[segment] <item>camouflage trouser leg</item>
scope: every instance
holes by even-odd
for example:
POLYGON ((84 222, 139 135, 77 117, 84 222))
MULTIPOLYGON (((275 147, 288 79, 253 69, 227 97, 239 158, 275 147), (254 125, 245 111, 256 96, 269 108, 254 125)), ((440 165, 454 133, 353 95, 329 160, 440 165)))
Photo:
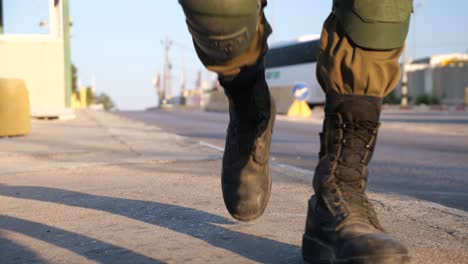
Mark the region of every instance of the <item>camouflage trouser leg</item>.
MULTIPOLYGON (((256 63, 260 56, 262 56, 266 53, 268 49, 267 40, 268 36, 272 33, 272 30, 262 11, 259 17, 259 24, 256 35, 250 45, 248 49, 241 55, 233 58, 227 61, 217 65, 211 65, 204 63, 204 64, 208 69, 218 73, 225 76, 232 76, 238 74, 240 71, 241 67, 246 66, 254 65, 256 63)), ((199 56, 202 62, 205 61, 202 55, 199 52, 199 56)))
MULTIPOLYGON (((348 38, 339 23, 335 15, 331 14, 325 22, 321 38, 321 50, 318 56, 317 77, 325 93, 365 95, 383 97, 390 93, 399 81, 400 73, 399 58, 402 52, 403 48, 381 51, 364 49, 359 47, 348 38)), ((260 56, 264 55, 267 50, 267 39, 272 30, 265 17, 262 9, 259 14, 257 31, 248 48, 242 54, 221 61, 212 58, 195 44, 198 55, 203 64, 209 69, 225 76, 234 76, 240 71, 241 67, 255 64, 260 56)), ((251 0, 258 1, 265 8, 266 0, 251 0)))
POLYGON ((321 37, 321 48, 318 56, 317 75, 318 80, 326 94, 343 94, 366 95, 370 96, 383 97, 389 94, 396 86, 400 78, 400 66, 398 61, 404 48, 383 51, 367 50, 359 47, 350 41, 341 27, 335 15, 331 14, 325 21, 321 37))
POLYGON ((189 30, 192 34, 195 49, 199 58, 205 67, 220 74, 220 75, 233 77, 239 73, 242 67, 254 65, 262 55, 266 54, 267 48, 267 38, 271 34, 272 30, 264 15, 263 10, 267 4, 267 0, 233 0, 214 0, 206 1, 204 5, 196 0, 178 0, 184 10, 187 20, 189 30))

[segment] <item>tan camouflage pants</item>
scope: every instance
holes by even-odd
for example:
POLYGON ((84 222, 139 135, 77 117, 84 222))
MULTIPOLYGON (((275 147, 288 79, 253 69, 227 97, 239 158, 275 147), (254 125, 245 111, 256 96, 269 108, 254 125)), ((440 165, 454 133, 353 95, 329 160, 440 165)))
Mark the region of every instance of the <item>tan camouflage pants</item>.
MULTIPOLYGON (((331 14, 324 23, 321 39, 321 49, 318 56, 317 75, 318 80, 326 94, 336 93, 342 94, 366 95, 379 97, 383 97, 389 94, 397 84, 400 78, 400 70, 399 59, 402 52, 403 48, 385 51, 376 51, 363 49, 353 44, 346 36, 344 32, 341 28, 335 15, 331 14)), ((254 64, 257 60, 266 50, 266 39, 271 32, 271 28, 262 13, 259 19, 260 23, 257 32, 257 36, 253 41, 249 49, 243 54, 238 57, 231 60, 222 65, 206 66, 211 70, 227 76, 237 74, 242 66, 250 65, 254 64)))

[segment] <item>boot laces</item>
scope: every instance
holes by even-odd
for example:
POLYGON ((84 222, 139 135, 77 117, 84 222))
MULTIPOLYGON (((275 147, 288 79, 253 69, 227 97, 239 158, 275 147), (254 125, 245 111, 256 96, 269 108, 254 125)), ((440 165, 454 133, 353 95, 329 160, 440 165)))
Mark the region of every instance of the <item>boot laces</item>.
POLYGON ((377 133, 380 123, 369 121, 359 121, 355 122, 345 122, 339 125, 339 129, 343 131, 341 142, 342 154, 345 150, 347 155, 355 155, 360 158, 360 162, 346 162, 341 156, 336 159, 337 167, 335 174, 335 183, 342 192, 337 192, 337 197, 341 193, 342 198, 346 203, 349 210, 349 214, 355 217, 369 222, 378 229, 382 229, 377 219, 376 214, 373 208, 370 204, 365 191, 367 183, 367 166, 371 153, 374 149, 374 145, 377 133), (354 176, 359 175, 358 178, 354 176))

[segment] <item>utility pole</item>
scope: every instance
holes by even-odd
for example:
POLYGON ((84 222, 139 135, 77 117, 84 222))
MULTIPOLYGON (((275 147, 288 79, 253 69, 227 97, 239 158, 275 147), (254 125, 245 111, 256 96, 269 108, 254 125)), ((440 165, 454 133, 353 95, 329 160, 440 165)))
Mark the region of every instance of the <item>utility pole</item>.
POLYGON ((4 30, 3 29, 3 0, 0 0, 0 34, 3 34, 4 30))
MULTIPOLYGON (((403 53, 402 78, 402 92, 401 107, 407 107, 408 105, 408 66, 409 62, 408 57, 408 51, 409 47, 408 46, 406 42, 403 53)), ((413 35, 413 55, 412 53, 413 60, 416 59, 417 55, 417 38, 416 27, 417 25, 416 20, 416 16, 417 12, 416 11, 424 5, 425 0, 421 0, 414 6, 413 23, 412 27, 413 35)))
POLYGON ((186 69, 185 60, 185 56, 183 56, 182 59, 182 72, 181 89, 181 96, 182 104, 185 104, 186 98, 185 99, 186 89, 186 69))
POLYGON ((91 84, 92 90, 94 95, 97 95, 96 86, 95 74, 93 72, 91 75, 91 84))
MULTIPOLYGON (((415 60, 417 57, 417 13, 415 8, 413 15, 413 25, 412 29, 413 33, 413 43, 412 60, 415 60)), ((417 7, 419 7, 418 5, 417 7)))
POLYGON ((156 93, 158 97, 158 107, 160 107, 162 106, 165 99, 164 98, 164 87, 162 87, 162 78, 160 73, 158 72, 157 72, 153 82, 154 88, 155 86, 156 93))
POLYGON ((166 104, 168 98, 171 96, 171 68, 172 68, 171 64, 169 60, 169 55, 170 47, 172 46, 172 42, 170 40, 168 35, 166 35, 164 42, 164 51, 163 72, 162 81, 163 89, 163 97, 161 101, 166 104))
MULTIPOLYGON (((271 9, 271 25, 274 30, 276 28, 275 22, 276 22, 275 5, 276 0, 272 0, 270 1, 271 9)), ((276 35, 274 31, 273 32, 271 36, 272 42, 276 41, 275 40, 275 35, 276 35)))
POLYGON ((415 3, 415 4, 412 17, 413 24, 412 24, 413 38, 413 50, 412 58, 414 61, 417 57, 417 16, 419 12, 418 10, 423 7, 424 3, 425 5, 425 0, 420 0, 419 2, 415 3))
POLYGON ((408 71, 407 67, 408 61, 407 50, 407 46, 405 45, 403 52, 403 60, 402 71, 401 90, 401 107, 405 108, 406 107, 408 106, 408 71))
POLYGON ((69 4, 69 0, 62 0, 63 32, 64 54, 65 86, 65 104, 67 108, 71 106, 72 82, 72 78, 71 55, 71 51, 70 28, 69 4))

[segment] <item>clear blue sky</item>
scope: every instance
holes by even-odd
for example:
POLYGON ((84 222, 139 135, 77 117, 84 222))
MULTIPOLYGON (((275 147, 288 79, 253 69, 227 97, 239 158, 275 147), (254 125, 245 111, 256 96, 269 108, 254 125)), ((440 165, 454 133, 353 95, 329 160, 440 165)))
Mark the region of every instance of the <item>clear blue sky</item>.
MULTIPOLYGON (((70 0, 73 23, 72 36, 72 60, 79 69, 80 78, 83 85, 90 85, 91 75, 95 76, 98 92, 105 92, 112 96, 120 109, 141 109, 155 105, 156 97, 152 81, 156 73, 162 71, 163 51, 161 42, 166 34, 178 45, 172 47, 170 57, 173 64, 173 86, 178 87, 184 64, 187 72, 187 85, 193 86, 197 71, 202 68, 193 50, 190 36, 187 31, 182 11, 176 0, 141 0, 137 1, 85 0, 70 0)), ((436 54, 468 51, 468 1, 452 0, 415 0, 416 6, 423 5, 416 8, 416 18, 408 38, 409 56, 417 58, 436 54)), ((271 0, 266 13, 273 24, 275 32, 273 37, 275 41, 295 38, 300 35, 320 33, 323 21, 329 13, 332 1, 290 0, 271 0)), ((47 19, 47 0, 5 0, 6 33, 46 33, 47 29, 40 29, 38 25, 40 20, 47 19)))

